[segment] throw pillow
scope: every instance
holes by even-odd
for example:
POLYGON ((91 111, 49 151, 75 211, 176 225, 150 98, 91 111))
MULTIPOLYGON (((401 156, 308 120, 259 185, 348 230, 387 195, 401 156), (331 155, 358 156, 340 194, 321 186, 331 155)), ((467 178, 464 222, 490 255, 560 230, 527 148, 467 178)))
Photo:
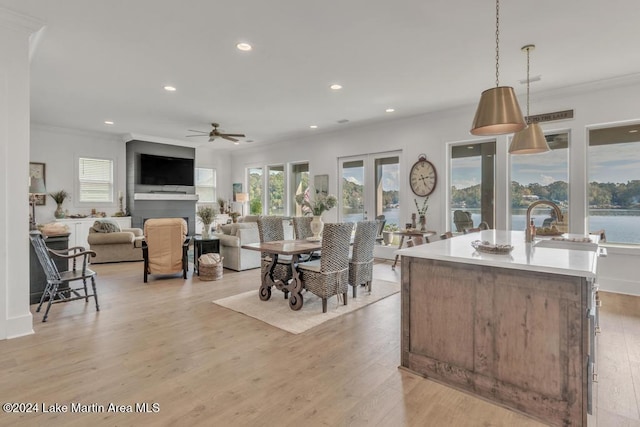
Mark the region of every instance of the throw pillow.
POLYGON ((109 220, 97 220, 92 227, 94 231, 103 233, 107 233, 120 232, 121 230, 119 224, 113 221, 109 220))
POLYGON ((221 225, 220 228, 223 233, 227 235, 235 235, 235 229, 233 229, 232 224, 227 224, 229 225, 221 225), (231 233, 233 230, 234 234, 231 233))

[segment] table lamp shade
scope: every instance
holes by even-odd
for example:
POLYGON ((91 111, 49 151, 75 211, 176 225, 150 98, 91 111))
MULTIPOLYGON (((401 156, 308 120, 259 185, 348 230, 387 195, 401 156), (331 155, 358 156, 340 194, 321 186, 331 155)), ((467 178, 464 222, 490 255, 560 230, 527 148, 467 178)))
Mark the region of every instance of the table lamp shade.
POLYGON ((248 193, 236 193, 236 201, 239 202, 247 202, 248 200, 248 193))
POLYGON ((30 180, 29 190, 29 194, 46 194, 46 188, 45 186, 44 179, 40 178, 31 177, 30 180))

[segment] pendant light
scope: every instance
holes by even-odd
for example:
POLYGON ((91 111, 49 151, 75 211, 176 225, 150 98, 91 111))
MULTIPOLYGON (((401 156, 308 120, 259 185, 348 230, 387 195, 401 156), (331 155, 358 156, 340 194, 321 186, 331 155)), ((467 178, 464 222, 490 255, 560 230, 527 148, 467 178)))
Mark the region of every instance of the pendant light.
POLYGON ((471 134, 476 135, 499 135, 517 132, 525 128, 526 124, 518 103, 515 93, 512 87, 499 86, 499 0, 496 0, 496 87, 483 91, 472 125, 471 134))
MULTIPOLYGON (((528 127, 523 130, 516 133, 513 138, 509 150, 509 154, 532 154, 545 152, 550 150, 548 144, 541 128, 538 123, 528 123, 528 127)), ((535 49, 535 45, 527 45, 522 47, 522 51, 526 51, 527 57, 527 121, 529 121, 530 113, 529 114, 530 94, 530 51, 535 49)))

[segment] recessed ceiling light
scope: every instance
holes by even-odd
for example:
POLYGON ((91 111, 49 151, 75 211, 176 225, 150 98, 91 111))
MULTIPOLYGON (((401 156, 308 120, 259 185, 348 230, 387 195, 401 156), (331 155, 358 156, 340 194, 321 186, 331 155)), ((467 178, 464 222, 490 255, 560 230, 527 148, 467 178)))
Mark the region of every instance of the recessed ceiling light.
POLYGON ((236 44, 237 49, 241 50, 242 51, 248 51, 252 50, 252 46, 250 44, 243 42, 236 44))
POLYGON ((238 145, 241 143, 239 141, 235 141, 234 144, 234 145, 238 145))
POLYGON ((636 129, 631 129, 633 130, 629 130, 629 133, 636 133, 639 131, 636 129))
POLYGON ((394 112, 396 110, 393 108, 387 108, 385 111, 385 112, 390 113, 394 112))
POLYGON ((467 149, 474 149, 474 146, 470 146, 472 145, 468 146, 467 145, 467 149))
POLYGON ((114 122, 112 121, 107 120, 103 122, 105 123, 103 124, 108 125, 114 125, 114 122))
POLYGON ((342 89, 342 86, 339 84, 333 84, 329 87, 333 90, 338 90, 342 89))
POLYGON ((316 129, 319 127, 316 125, 310 125, 309 127, 312 129, 316 129))
POLYGON ((164 90, 167 91, 172 92, 176 91, 176 88, 172 86, 166 85, 168 86, 164 86, 164 90))

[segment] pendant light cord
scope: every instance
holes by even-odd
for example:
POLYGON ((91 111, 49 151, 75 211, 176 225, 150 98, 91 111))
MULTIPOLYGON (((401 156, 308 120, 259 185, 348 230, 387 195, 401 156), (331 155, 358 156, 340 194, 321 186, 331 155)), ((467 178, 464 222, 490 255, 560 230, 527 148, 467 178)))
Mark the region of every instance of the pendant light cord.
POLYGON ((496 37, 496 87, 500 86, 499 85, 499 0, 496 0, 496 29, 495 33, 496 37))
POLYGON ((530 51, 531 47, 527 47, 526 52, 527 50, 527 114, 526 121, 528 125, 529 123, 530 111, 529 107, 530 105, 530 51))

